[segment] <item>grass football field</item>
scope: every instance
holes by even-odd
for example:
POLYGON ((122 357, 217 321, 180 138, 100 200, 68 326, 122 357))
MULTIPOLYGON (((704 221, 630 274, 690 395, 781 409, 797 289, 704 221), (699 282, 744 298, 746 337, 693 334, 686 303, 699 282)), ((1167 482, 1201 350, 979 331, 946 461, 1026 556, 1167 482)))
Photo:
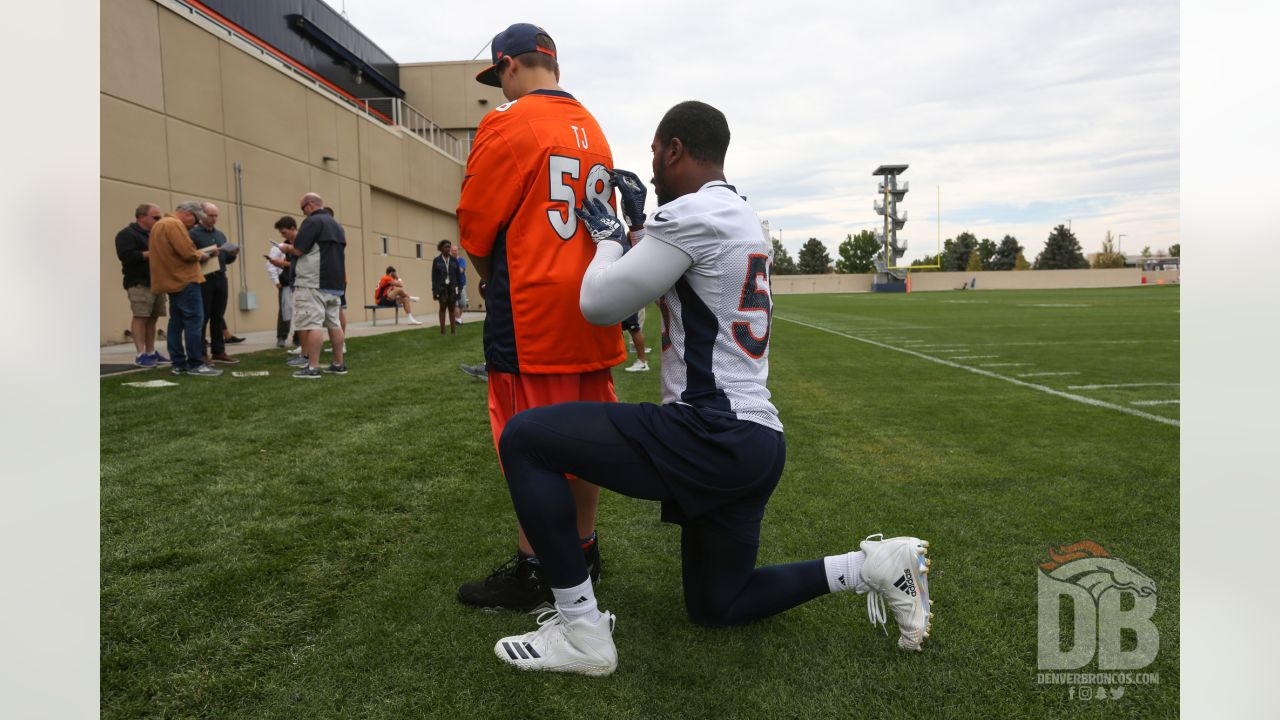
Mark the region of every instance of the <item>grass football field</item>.
MULTIPOLYGON (((931 541, 934 630, 922 653, 906 653, 867 621, 864 597, 831 595, 740 629, 702 629, 689 623, 682 608, 677 527, 660 523, 657 505, 604 493, 599 520, 604 565, 599 604, 617 615, 618 671, 608 679, 520 673, 493 657, 495 639, 535 628, 530 617, 469 611, 454 599, 458 583, 483 575, 513 551, 513 515, 489 436, 484 384, 460 373, 458 364, 481 362, 480 325, 466 325, 455 338, 422 329, 349 341, 351 375, 306 382, 290 379, 280 350, 246 356, 236 371, 270 370, 268 377, 174 378, 180 386, 147 390, 122 383, 171 377, 166 369, 101 380, 101 705, 104 718, 413 718, 1168 717, 1178 712, 1179 289, 1173 286, 1123 289, 785 296, 775 297, 770 386, 786 430, 789 462, 763 523, 760 563, 788 562, 848 551, 868 533, 913 534, 931 541), (1157 582, 1159 654, 1142 672, 1159 673, 1158 685, 1129 685, 1120 699, 1082 700, 1065 685, 1037 685, 1037 574, 1050 549, 1088 539, 1157 582)), ((657 362, 652 373, 614 372, 620 400, 657 402, 657 362)), ((657 345, 659 313, 649 309, 645 337, 657 345)))

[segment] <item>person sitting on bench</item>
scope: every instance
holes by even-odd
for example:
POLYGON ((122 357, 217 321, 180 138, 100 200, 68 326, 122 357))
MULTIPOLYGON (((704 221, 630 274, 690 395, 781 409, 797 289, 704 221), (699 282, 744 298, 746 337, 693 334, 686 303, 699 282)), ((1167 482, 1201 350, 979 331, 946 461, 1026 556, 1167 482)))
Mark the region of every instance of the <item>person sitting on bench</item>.
POLYGON ((392 307, 399 305, 405 312, 409 323, 415 325, 422 325, 421 321, 416 320, 411 311, 412 296, 403 288, 403 283, 394 267, 390 266, 386 268, 386 274, 381 278, 375 292, 375 303, 380 307, 392 307))

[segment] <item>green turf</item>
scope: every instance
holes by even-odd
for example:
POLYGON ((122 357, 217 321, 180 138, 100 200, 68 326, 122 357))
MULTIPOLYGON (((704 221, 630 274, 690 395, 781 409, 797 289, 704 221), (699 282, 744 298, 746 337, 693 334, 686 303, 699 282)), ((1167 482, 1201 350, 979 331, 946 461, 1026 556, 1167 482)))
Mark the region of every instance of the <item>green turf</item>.
MULTIPOLYGON (((497 637, 533 629, 528 617, 469 611, 454 600, 455 587, 501 561, 514 544, 510 505, 491 445, 483 385, 457 369, 480 360, 480 325, 467 325, 456 339, 421 330, 350 340, 350 375, 306 382, 290 379, 279 350, 249 356, 236 370, 271 370, 268 378, 177 378, 178 388, 140 389, 122 382, 170 377, 165 370, 101 380, 101 703, 105 718, 163 717, 296 718, 652 718, 1173 716, 1178 711, 1178 427, 920 358, 997 355, 953 364, 1029 363, 984 369, 1007 378, 1030 372, 1079 373, 1025 378, 1025 382, 1176 420, 1179 406, 1131 404, 1179 397, 1176 385, 1070 391, 1070 385, 1178 383, 1178 289, 1134 289, 785 296, 776 298, 769 383, 787 431, 789 463, 763 525, 761 563, 784 562, 846 551, 868 533, 916 534, 932 541, 935 630, 923 653, 907 654, 867 623, 863 598, 832 595, 744 628, 709 630, 690 625, 680 603, 677 528, 659 523, 656 505, 604 493, 599 523, 606 569, 599 602, 618 616, 619 670, 609 679, 524 674, 500 664, 491 652, 497 637), (1049 546, 1091 538, 1159 583, 1157 685, 1130 688, 1120 701, 1070 700, 1064 687, 1036 686, 1036 572, 1049 546), (922 347, 964 344, 963 352, 922 347)), ((614 373, 624 401, 658 401, 658 373, 614 373)), ((649 312, 645 336, 656 342, 658 313, 649 312)))

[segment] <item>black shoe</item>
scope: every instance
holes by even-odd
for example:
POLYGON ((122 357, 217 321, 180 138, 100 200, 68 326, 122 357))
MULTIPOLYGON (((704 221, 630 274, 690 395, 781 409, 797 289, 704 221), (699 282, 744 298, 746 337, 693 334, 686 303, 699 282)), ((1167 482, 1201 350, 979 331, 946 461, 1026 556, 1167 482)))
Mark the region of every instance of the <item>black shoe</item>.
MULTIPOLYGON (((528 613, 554 606, 554 597, 537 560, 523 557, 517 553, 483 579, 463 584, 458 591, 458 599, 462 603, 489 610, 505 609, 528 613)), ((601 576, 601 562, 598 537, 584 553, 593 585, 598 583, 601 576)))
POLYGON ((227 337, 224 342, 227 344, 235 344, 244 342, 245 340, 244 338, 235 336, 227 337))
POLYGON ((553 607, 554 601, 550 586, 546 583, 540 564, 536 560, 515 554, 502 565, 495 569, 484 579, 466 583, 459 588, 457 596, 460 602, 486 610, 511 610, 528 613, 544 607, 553 607))
POLYGON ((584 555, 588 566, 590 578, 593 584, 599 584, 602 574, 602 564, 599 546, 598 533, 594 540, 588 548, 584 550, 584 555))

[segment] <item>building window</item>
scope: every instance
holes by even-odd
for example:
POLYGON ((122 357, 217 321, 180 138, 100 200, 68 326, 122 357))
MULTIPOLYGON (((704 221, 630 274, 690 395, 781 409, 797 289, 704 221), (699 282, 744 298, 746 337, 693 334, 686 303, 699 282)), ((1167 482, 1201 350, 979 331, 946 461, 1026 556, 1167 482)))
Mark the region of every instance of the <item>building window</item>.
POLYGON ((416 259, 423 259, 423 243, 419 242, 420 243, 416 243, 416 259))
POLYGON ((381 246, 381 254, 385 256, 389 254, 389 238, 386 235, 380 236, 381 246))

